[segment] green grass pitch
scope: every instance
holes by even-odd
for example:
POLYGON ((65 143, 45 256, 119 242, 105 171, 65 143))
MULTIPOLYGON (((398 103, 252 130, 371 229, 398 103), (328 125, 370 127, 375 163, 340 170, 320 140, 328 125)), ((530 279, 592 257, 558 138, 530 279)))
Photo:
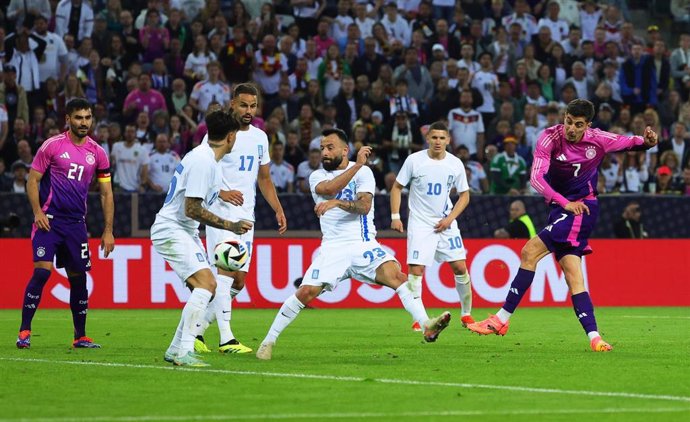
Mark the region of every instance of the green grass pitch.
MULTIPOLYGON (((180 310, 93 310, 89 312, 88 334, 104 346, 99 350, 70 350, 71 318, 69 310, 39 310, 34 323, 31 350, 16 350, 14 343, 20 318, 20 310, 0 310, 0 422, 15 420, 54 422, 58 421, 313 420, 423 421, 480 420, 496 421, 567 420, 665 421, 690 420, 690 310, 686 308, 597 308, 600 331, 615 349, 610 353, 593 353, 570 308, 524 308, 515 313, 508 336, 479 337, 460 327, 456 309, 450 326, 434 344, 424 344, 420 334, 410 331, 410 318, 403 309, 340 310, 306 309, 283 334, 275 348, 272 361, 258 361, 254 355, 206 355, 211 369, 174 368, 161 359, 180 317, 180 310)), ((233 313, 234 332, 242 342, 256 349, 278 310, 237 310, 233 313)), ((217 345, 217 329, 213 325, 206 334, 209 345, 217 345)), ((488 310, 474 310, 474 317, 484 317, 488 310)))

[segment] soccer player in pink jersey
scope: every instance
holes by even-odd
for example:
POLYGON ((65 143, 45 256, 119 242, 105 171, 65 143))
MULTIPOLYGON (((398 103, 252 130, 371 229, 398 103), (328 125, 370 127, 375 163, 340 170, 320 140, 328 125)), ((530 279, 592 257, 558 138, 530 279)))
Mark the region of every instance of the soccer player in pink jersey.
POLYGON ((470 330, 483 335, 495 334, 503 335, 508 331, 510 318, 533 281, 537 262, 550 253, 554 253, 565 275, 576 316, 589 337, 591 350, 599 352, 612 350, 611 346, 603 340, 598 332, 592 301, 585 287, 581 264, 581 257, 592 252, 588 244, 588 239, 594 228, 599 211, 596 188, 598 177, 598 169, 606 154, 617 151, 649 149, 658 143, 658 136, 650 127, 646 128, 643 136, 628 137, 590 128, 595 113, 593 104, 588 100, 576 99, 567 104, 564 123, 548 128, 542 132, 535 148, 531 176, 531 184, 545 199, 551 208, 547 226, 522 248, 520 269, 512 282, 503 307, 487 319, 467 326, 470 330))
POLYGON ((86 273, 91 267, 87 230, 85 221, 87 193, 94 174, 98 177, 105 223, 101 241, 101 247, 106 258, 114 248, 113 223, 114 206, 108 157, 102 147, 87 134, 92 124, 92 106, 86 99, 76 98, 66 104, 66 122, 69 126, 69 130, 46 140, 38 151, 32 165, 27 184, 27 193, 35 218, 32 231, 32 241, 34 272, 25 290, 22 312, 22 320, 16 344, 18 348, 30 348, 31 322, 40 302, 43 289, 51 273, 54 256, 57 267, 66 269, 70 285, 70 304, 74 326, 73 348, 100 348, 86 334, 85 329, 88 306, 88 293, 86 285, 86 273))

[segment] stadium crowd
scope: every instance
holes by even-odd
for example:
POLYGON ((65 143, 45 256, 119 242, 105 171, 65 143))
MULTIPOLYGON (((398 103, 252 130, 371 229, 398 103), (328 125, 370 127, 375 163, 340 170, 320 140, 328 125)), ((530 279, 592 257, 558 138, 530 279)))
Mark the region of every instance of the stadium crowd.
MULTIPOLYGON (((254 80, 262 93, 261 110, 252 123, 266 132, 271 143, 271 175, 278 192, 309 192, 308 176, 320 166, 319 140, 322 129, 337 127, 349 134, 353 155, 362 144, 374 148, 369 161, 380 192, 389 192, 399 168, 410 153, 424 148, 424 131, 433 121, 446 120, 451 131, 453 152, 464 162, 472 193, 533 194, 528 181, 534 145, 541 130, 560 122, 566 104, 574 98, 590 99, 598 111, 593 127, 617 133, 641 135, 647 125, 661 135, 661 143, 651 151, 610 154, 602 165, 598 190, 602 193, 690 194, 690 31, 682 32, 669 47, 656 24, 648 27, 644 38, 636 35, 626 1, 522 0, 426 0, 418 1, 316 0, 266 1, 214 0, 60 0, 13 0, 2 10, 0 33, 2 73, 0 80, 0 191, 24 192, 27 169, 42 141, 64 130, 64 106, 71 98, 86 97, 94 106, 93 138, 110 154, 116 190, 134 192, 165 192, 179 159, 199 143, 205 134, 204 112, 214 103, 229 106, 233 84, 254 80)), ((675 7, 676 21, 684 23, 686 9, 675 7)))

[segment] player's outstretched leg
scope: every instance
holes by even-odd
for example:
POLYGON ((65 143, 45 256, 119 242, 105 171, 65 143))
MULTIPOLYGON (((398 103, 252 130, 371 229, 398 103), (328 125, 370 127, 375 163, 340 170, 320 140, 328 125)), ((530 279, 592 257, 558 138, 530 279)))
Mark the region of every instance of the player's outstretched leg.
POLYGON ((507 333, 509 326, 509 320, 515 310, 518 306, 522 298, 531 285, 535 272, 520 267, 515 278, 511 284, 506 300, 502 308, 498 311, 496 315, 491 315, 485 320, 472 324, 468 324, 467 328, 476 333, 483 335, 488 335, 492 334, 503 335, 507 333))
POLYGON ((88 292, 86 284, 86 273, 72 273, 68 272, 68 279, 70 283, 70 307, 72 315, 74 328, 74 339, 72 344, 73 348, 101 348, 99 344, 94 343, 92 339, 86 336, 86 323, 88 308, 88 292))
POLYGON ((31 328, 32 321, 40 303, 43 289, 49 278, 51 273, 50 269, 38 268, 34 268, 33 274, 25 290, 22 311, 22 320, 16 344, 17 348, 30 348, 31 328))
POLYGON ((295 319, 302 309, 321 292, 322 286, 311 286, 302 284, 299 289, 284 302, 276 316, 266 336, 257 351, 256 358, 263 360, 268 360, 272 359, 272 351, 277 339, 284 329, 295 319))

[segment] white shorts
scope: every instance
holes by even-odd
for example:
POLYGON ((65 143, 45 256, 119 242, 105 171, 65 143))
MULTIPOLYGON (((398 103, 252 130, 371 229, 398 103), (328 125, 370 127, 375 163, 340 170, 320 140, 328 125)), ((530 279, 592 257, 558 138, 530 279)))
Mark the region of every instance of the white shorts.
POLYGON ((157 253, 162 256, 182 281, 186 281, 190 276, 203 269, 211 269, 204 247, 197 233, 193 235, 181 228, 176 228, 168 224, 154 223, 151 228, 151 239, 157 253))
POLYGON ((437 262, 451 262, 466 259, 466 252, 459 229, 455 221, 450 228, 440 233, 435 233, 433 227, 429 226, 412 226, 408 227, 407 245, 407 264, 431 266, 434 260, 437 262))
POLYGON ((223 241, 231 239, 243 243, 247 249, 249 255, 247 260, 243 266, 239 271, 248 273, 253 254, 253 248, 254 229, 253 227, 244 234, 240 235, 233 232, 206 226, 206 249, 212 265, 215 266, 214 259, 214 251, 217 244, 223 241))
POLYGON ((386 262, 393 261, 400 266, 395 258, 384 250, 376 240, 367 242, 322 244, 318 255, 307 270, 303 278, 302 285, 317 286, 322 286, 324 290, 331 291, 335 289, 340 281, 352 278, 370 284, 375 284, 377 268, 386 262))

